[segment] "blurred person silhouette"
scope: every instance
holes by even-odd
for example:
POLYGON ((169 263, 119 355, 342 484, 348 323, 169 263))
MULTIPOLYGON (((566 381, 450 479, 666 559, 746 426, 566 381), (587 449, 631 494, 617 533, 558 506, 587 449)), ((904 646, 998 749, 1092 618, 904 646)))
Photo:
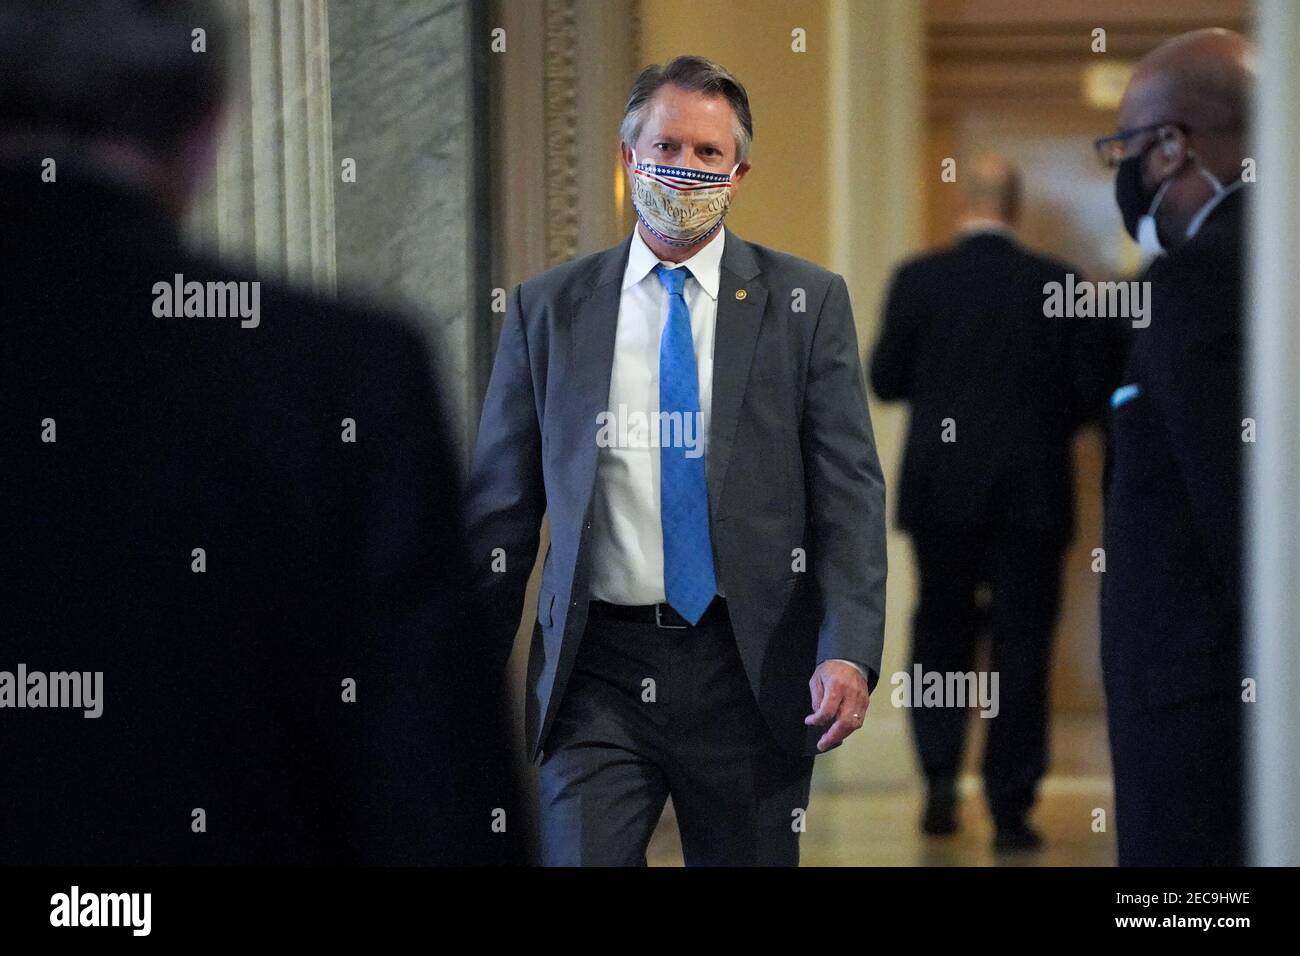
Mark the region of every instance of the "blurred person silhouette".
POLYGON ((185 251, 179 224, 216 147, 224 94, 223 49, 230 38, 213 4, 176 0, 7 0, 0 8, 0 243, 6 274, 0 286, 0 426, 2 430, 0 695, 4 798, 0 803, 0 864, 478 863, 514 861, 517 836, 492 833, 492 810, 513 806, 504 736, 466 628, 458 464, 421 338, 395 318, 302 294, 185 251), (157 283, 241 283, 258 319, 158 315, 157 283), (209 53, 191 52, 191 29, 207 30, 209 53), (356 442, 341 441, 346 418, 355 422, 356 442))
MULTIPOLYGON (((1074 267, 1027 250, 1014 235, 1021 200, 1021 174, 1003 157, 981 154, 958 171, 963 207, 955 244, 905 262, 893 277, 870 367, 871 386, 882 400, 908 402, 910 421, 901 472, 897 521, 912 539, 919 577, 919 598, 913 621, 912 673, 954 675, 972 671, 977 640, 986 626, 990 636, 990 671, 998 674, 998 708, 989 721, 983 768, 985 795, 994 822, 997 849, 1034 849, 1042 840, 1028 820, 1048 758, 1048 680, 1052 634, 1059 607, 1062 556, 1073 532, 1072 436, 1081 424, 1100 417, 1106 392, 1103 327, 1088 320, 1045 317, 1044 286, 1065 280, 1074 267)), ((957 782, 969 709, 947 700, 942 707, 912 707, 914 735, 928 791, 921 829, 932 836, 956 831, 957 782)))
POLYGON ((1118 133, 1096 142, 1103 161, 1116 169, 1115 196, 1128 232, 1155 256, 1142 279, 1150 283, 1150 325, 1133 331, 1123 383, 1110 397, 1111 441, 1105 502, 1105 572, 1101 600, 1102 655, 1115 786, 1116 827, 1120 865, 1221 865, 1242 863, 1241 457, 1248 426, 1242 415, 1242 243, 1247 205, 1244 129, 1254 80, 1253 52, 1247 39, 1227 30, 1200 30, 1171 39, 1143 58, 1133 73, 1120 106, 1118 133))

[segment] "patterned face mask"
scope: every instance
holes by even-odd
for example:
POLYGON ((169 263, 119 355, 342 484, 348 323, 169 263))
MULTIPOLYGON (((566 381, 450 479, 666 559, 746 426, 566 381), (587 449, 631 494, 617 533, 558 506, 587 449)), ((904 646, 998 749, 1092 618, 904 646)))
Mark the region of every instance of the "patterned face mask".
POLYGON ((740 163, 735 164, 729 173, 718 173, 684 167, 660 165, 650 161, 639 162, 633 150, 633 202, 639 218, 651 234, 663 242, 676 246, 690 246, 705 238, 717 229, 727 213, 732 195, 732 177, 740 163))

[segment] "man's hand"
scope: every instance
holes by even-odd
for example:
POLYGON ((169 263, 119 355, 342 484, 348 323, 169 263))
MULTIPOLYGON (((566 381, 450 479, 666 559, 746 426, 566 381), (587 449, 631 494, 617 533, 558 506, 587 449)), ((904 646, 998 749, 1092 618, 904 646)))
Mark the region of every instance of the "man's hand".
POLYGON ((863 724, 869 702, 869 695, 866 681, 860 671, 848 663, 835 660, 827 660, 818 665, 810 681, 812 712, 805 720, 806 725, 825 725, 834 722, 818 742, 817 749, 823 752, 841 743, 863 724))

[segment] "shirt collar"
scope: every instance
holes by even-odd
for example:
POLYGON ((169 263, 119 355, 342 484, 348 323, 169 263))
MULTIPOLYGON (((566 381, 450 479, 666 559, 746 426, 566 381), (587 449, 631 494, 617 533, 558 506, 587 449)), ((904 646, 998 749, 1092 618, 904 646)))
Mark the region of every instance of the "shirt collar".
POLYGON ((1009 239, 1014 239, 1015 235, 1014 230, 1007 224, 997 219, 981 217, 971 217, 962 221, 956 232, 963 237, 984 233, 991 233, 1000 234, 1009 239))
MULTIPOLYGON (((690 273, 712 299, 716 300, 719 292, 721 263, 726 235, 725 227, 719 227, 719 234, 705 243, 694 255, 680 264, 689 267, 690 273)), ((625 289, 644 280, 660 262, 654 253, 645 243, 639 233, 639 229, 634 228, 627 264, 621 288, 625 289)), ((664 263, 670 266, 678 264, 664 263)))
POLYGON ((1190 240, 1195 236, 1210 214, 1225 198, 1245 185, 1245 180, 1238 178, 1226 186, 1207 201, 1195 215, 1189 223, 1186 232, 1186 238, 1190 240))

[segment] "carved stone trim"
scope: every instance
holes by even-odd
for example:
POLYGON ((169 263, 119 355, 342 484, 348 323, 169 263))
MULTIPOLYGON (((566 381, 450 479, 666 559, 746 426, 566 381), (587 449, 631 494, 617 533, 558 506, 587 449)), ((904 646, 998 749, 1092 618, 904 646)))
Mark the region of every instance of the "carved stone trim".
POLYGON ((546 0, 544 13, 545 54, 543 71, 544 93, 545 147, 544 153, 546 228, 546 265, 549 267, 573 259, 578 249, 578 218, 579 196, 577 158, 577 34, 575 18, 575 0, 546 0))

